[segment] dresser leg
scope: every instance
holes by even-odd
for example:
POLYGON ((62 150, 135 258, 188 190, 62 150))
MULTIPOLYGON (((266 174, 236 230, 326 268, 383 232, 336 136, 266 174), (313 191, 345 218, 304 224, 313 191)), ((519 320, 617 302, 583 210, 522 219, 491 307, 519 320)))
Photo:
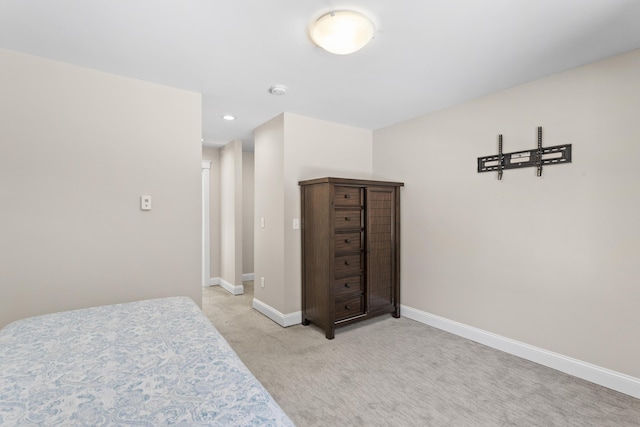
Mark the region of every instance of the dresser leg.
POLYGON ((328 340, 334 339, 335 335, 335 330, 334 328, 330 328, 326 330, 326 339, 330 339, 328 340))
POLYGON ((310 321, 306 319, 303 319, 302 321, 302 325, 307 326, 310 324, 310 321))
POLYGON ((393 317, 395 318, 399 318, 401 317, 400 312, 400 307, 398 306, 392 314, 393 317))

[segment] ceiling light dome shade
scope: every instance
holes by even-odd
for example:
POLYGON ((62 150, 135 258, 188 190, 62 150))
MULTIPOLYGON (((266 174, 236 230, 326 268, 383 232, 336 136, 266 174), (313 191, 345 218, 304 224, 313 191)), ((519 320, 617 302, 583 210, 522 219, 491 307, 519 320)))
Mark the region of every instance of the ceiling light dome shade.
POLYGON ((311 24, 309 31, 311 38, 315 44, 331 53, 342 55, 349 54, 357 51, 364 47, 374 36, 375 32, 375 28, 372 22, 366 17, 360 13, 354 11, 342 10, 328 13, 322 16, 311 24))

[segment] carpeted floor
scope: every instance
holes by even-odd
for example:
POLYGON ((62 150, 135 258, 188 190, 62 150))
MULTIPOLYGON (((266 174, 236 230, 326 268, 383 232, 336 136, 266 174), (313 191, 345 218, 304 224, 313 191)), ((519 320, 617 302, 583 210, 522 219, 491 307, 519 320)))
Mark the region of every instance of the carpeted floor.
POLYGON ((203 310, 248 367, 269 391, 298 427, 331 426, 640 426, 640 400, 493 349, 405 318, 395 319, 385 316, 338 329, 334 340, 326 340, 322 331, 312 325, 283 328, 251 308, 254 283, 245 281, 245 295, 233 296, 220 287, 203 288, 203 310))

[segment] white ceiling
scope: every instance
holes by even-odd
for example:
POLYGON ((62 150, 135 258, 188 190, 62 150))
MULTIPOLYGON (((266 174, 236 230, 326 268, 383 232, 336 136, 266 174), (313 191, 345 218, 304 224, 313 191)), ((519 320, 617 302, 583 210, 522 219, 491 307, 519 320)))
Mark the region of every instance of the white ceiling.
POLYGON ((203 97, 203 137, 208 145, 222 145, 234 139, 242 139, 250 149, 255 128, 283 111, 368 129, 376 129, 528 81, 640 47, 640 0, 199 0, 0 0, 0 47, 202 93, 203 97), (369 16, 378 28, 375 39, 364 49, 350 56, 334 56, 315 46, 307 37, 307 24, 324 13, 339 9, 355 9, 369 16), (267 89, 274 84, 283 84, 290 90, 286 96, 271 96, 267 89), (221 119, 222 114, 234 114, 238 119, 232 123, 221 119))

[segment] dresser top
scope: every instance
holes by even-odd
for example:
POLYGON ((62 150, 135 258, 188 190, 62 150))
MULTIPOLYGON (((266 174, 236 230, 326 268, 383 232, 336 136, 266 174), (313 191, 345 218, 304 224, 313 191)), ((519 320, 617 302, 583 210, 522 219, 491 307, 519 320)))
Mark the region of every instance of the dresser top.
POLYGON ((351 185, 374 186, 395 186, 397 187, 404 186, 404 183, 400 182, 382 181, 375 180, 355 179, 346 178, 328 177, 299 181, 300 186, 310 185, 326 183, 330 183, 342 185, 351 185))

